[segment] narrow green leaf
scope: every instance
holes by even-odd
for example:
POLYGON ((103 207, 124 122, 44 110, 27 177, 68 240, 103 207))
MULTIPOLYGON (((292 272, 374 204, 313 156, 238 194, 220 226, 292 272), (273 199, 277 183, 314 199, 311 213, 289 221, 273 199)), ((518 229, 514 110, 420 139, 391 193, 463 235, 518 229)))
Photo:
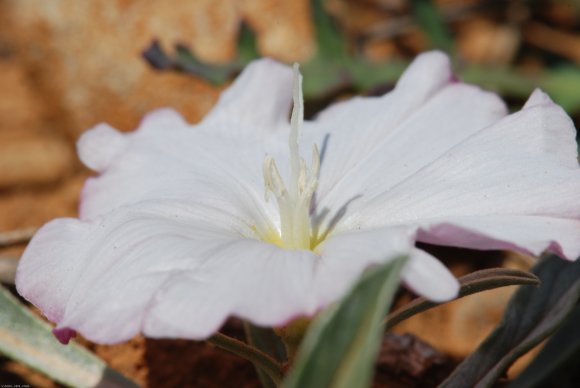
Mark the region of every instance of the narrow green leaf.
POLYGON ((400 273, 407 258, 398 258, 366 273, 345 298, 322 313, 311 325, 300 348, 293 368, 284 384, 285 388, 321 387, 344 388, 369 386, 373 373, 375 360, 381 343, 380 338, 382 331, 382 320, 391 303, 400 281, 400 273))
POLYGON ((235 61, 238 65, 243 66, 247 65, 250 62, 260 57, 260 54, 257 47, 256 37, 254 32, 245 24, 242 24, 240 30, 239 35, 238 46, 238 53, 237 57, 235 61))
POLYGON ((580 69, 576 66, 561 66, 545 72, 539 85, 553 100, 564 108, 568 112, 572 114, 580 111, 580 96, 577 85, 580 83, 580 69))
POLYGON ((175 46, 176 54, 174 60, 174 66, 188 73, 198 76, 215 85, 220 85, 231 79, 233 74, 239 69, 237 64, 214 65, 203 63, 192 53, 188 47, 179 44, 175 46))
POLYGON ((0 352, 12 359, 27 365, 43 373, 61 384, 77 387, 101 386, 105 387, 135 387, 136 384, 106 366, 102 360, 83 348, 73 343, 65 346, 59 343, 52 334, 50 326, 32 313, 26 306, 21 303, 4 287, 0 287, 0 352))
POLYGON ((237 339, 218 332, 207 339, 207 342, 247 360, 253 363, 256 367, 261 369, 269 378, 274 384, 278 385, 281 383, 283 375, 283 368, 281 364, 271 356, 252 346, 251 346, 244 342, 237 339))
MULTIPOLYGON (((533 274, 528 272, 518 270, 502 268, 493 268, 473 272, 458 279, 460 283, 460 290, 457 299, 480 292, 506 286, 521 285, 533 285, 538 286, 540 283, 539 279, 533 274)), ((441 305, 430 301, 423 297, 419 297, 391 314, 386 319, 386 328, 388 329, 409 318, 417 314, 441 305)))
POLYGON ((540 279, 542 283, 539 288, 529 287, 522 287, 515 293, 507 307, 502 321, 490 336, 479 346, 477 350, 466 359, 441 386, 446 388, 463 387, 487 387, 492 385, 499 377, 503 375, 515 360, 545 339, 555 331, 563 320, 568 316, 577 303, 580 297, 580 261, 569 262, 554 256, 549 256, 542 260, 534 267, 533 271, 540 279))
MULTIPOLYGON (((247 340, 250 345, 258 349, 281 363, 285 362, 287 359, 285 347, 279 336, 270 328, 257 327, 247 322, 243 324, 247 340)), ((256 365, 256 371, 261 382, 264 388, 276 388, 276 384, 260 367, 256 365)))
POLYGON ((433 48, 437 48, 453 54, 454 49, 454 45, 452 37, 444 22, 439 10, 431 0, 412 0, 411 2, 414 14, 417 21, 423 31, 429 40, 433 48))
POLYGON ((536 87, 540 87, 558 104, 562 106, 569 114, 577 113, 580 109, 580 95, 577 91, 577 86, 580 81, 580 70, 573 66, 557 67, 552 69, 548 69, 529 74, 523 73, 512 67, 470 65, 460 72, 461 79, 468 82, 477 84, 487 89, 491 89, 506 97, 511 97, 521 99, 527 98, 536 87))
POLYGON ((312 0, 312 11, 315 28, 316 39, 318 52, 317 53, 317 57, 325 59, 325 62, 335 63, 344 59, 348 56, 347 51, 347 45, 340 29, 336 26, 334 21, 325 9, 323 0, 312 0))
POLYGON ((577 305, 570 315, 562 325, 547 342, 540 352, 528 366, 516 379, 510 386, 510 388, 526 388, 556 386, 562 385, 553 380, 560 380, 562 377, 562 370, 572 367, 577 369, 577 363, 580 358, 580 305, 577 305))

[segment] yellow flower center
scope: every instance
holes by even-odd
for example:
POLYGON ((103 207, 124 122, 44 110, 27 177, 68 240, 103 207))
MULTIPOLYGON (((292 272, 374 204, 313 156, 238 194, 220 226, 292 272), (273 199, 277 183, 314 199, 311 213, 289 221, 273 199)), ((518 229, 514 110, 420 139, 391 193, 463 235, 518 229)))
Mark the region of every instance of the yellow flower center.
POLYGON ((311 167, 307 168, 306 163, 299 153, 299 139, 303 121, 303 110, 302 77, 299 71, 298 64, 294 64, 293 99, 293 108, 291 118, 291 129, 289 139, 290 161, 290 179, 288 187, 284 182, 280 174, 275 161, 271 156, 267 155, 263 164, 263 171, 266 190, 265 198, 268 202, 271 192, 276 198, 280 215, 280 236, 267 236, 269 240, 287 249, 312 249, 313 237, 311 233, 310 208, 311 201, 318 184, 318 175, 320 167, 320 156, 317 146, 313 145, 311 167))

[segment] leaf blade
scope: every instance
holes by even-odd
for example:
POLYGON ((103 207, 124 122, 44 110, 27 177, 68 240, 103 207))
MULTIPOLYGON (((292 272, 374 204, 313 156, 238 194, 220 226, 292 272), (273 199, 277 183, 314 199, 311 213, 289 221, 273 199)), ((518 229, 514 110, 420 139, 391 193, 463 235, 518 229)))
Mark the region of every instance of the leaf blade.
POLYGON ((553 380, 561 377, 562 369, 566 365, 571 364, 580 357, 580 332, 577 330, 580 325, 580 305, 577 305, 568 318, 550 339, 535 358, 517 378, 510 384, 509 388, 519 388, 549 386, 559 386, 553 380))
POLYGON ((337 388, 368 385, 371 379, 375 360, 380 344, 379 338, 382 331, 382 320, 391 302, 400 282, 400 273, 407 258, 399 258, 366 273, 344 299, 321 314, 312 324, 300 348, 295 364, 284 384, 286 388, 323 386, 337 388))
POLYGON ((23 363, 43 373, 56 381, 68 386, 137 386, 117 372, 107 367, 103 361, 82 347, 73 343, 66 346, 60 344, 52 334, 50 326, 34 314, 5 288, 0 286, 0 352, 12 359, 23 363))
POLYGON ((517 358, 541 342, 556 330, 561 322, 568 316, 580 298, 580 261, 572 262, 567 262, 555 256, 550 256, 540 261, 532 270, 541 279, 542 284, 536 289, 530 287, 520 288, 514 295, 508 305, 502 321, 492 333, 478 348, 475 352, 464 361, 441 386, 448 388, 469 386, 480 387, 489 386, 501 376, 517 358))
MULTIPOLYGON (((516 285, 533 285, 538 286, 540 282, 537 276, 525 271, 503 268, 493 268, 473 272, 459 278, 460 288, 457 298, 455 300, 480 292, 497 288, 516 285)), ((423 297, 419 297, 396 311, 392 312, 386 319, 386 328, 389 329, 401 322, 417 314, 438 306, 442 304, 429 301, 423 297)))

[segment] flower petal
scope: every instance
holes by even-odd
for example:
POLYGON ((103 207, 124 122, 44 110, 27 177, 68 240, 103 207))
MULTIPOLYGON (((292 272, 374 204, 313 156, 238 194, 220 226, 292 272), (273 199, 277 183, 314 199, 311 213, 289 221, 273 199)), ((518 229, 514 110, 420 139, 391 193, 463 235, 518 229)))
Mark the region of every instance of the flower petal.
MULTIPOLYGON (((134 136, 133 134, 124 134, 106 124, 100 124, 85 132, 79 139, 77 143, 77 151, 82 162, 88 167, 97 172, 103 172, 125 151, 130 141, 134 136)), ((190 127, 184 120, 179 113, 171 109, 159 109, 149 113, 143 118, 139 128, 140 132, 144 133, 160 129, 164 131, 179 129, 186 129, 190 127)))
POLYGON ((151 337, 166 337, 202 339, 216 332, 228 316, 235 316, 249 321, 256 325, 270 327, 281 326, 298 316, 312 316, 319 308, 319 302, 313 290, 316 264, 320 260, 313 252, 304 250, 285 250, 270 244, 247 238, 213 245, 202 265, 171 277, 160 288, 155 294, 147 310, 143 328, 144 334, 151 337))
POLYGON ((574 143, 574 126, 561 108, 552 103, 532 107, 511 115, 490 127, 486 128, 450 150, 434 162, 391 189, 368 202, 368 211, 360 214, 361 220, 368 214, 370 224, 389 218, 392 222, 411 222, 422 219, 474 215, 541 215, 565 218, 580 218, 580 202, 576 200, 580 187, 580 172, 574 151, 570 151, 569 143, 574 143))
POLYGON ((580 176, 574 139, 575 130, 569 117, 543 94, 536 90, 523 110, 507 117, 492 126, 483 129, 445 153, 432 163, 390 189, 366 202, 363 210, 346 220, 351 227, 369 227, 386 224, 415 224, 424 227, 423 240, 466 247, 494 249, 499 247, 493 240, 503 240, 503 247, 514 247, 537 254, 545 249, 562 250, 563 255, 573 259, 579 254, 578 245, 572 236, 578 233, 576 220, 580 218, 580 203, 577 198, 580 191, 580 176), (489 236, 487 240, 474 243, 473 233, 489 236), (447 223, 468 229, 464 234, 452 229, 447 223), (436 229, 438 223, 447 224, 436 229), (438 237, 427 237, 428 232, 438 237))
MULTIPOLYGON (((84 190, 81 205, 81 218, 88 219, 104 214, 120 206, 151 198, 192 196, 199 191, 198 186, 220 186, 218 193, 236 192, 253 198, 250 202, 252 206, 260 208, 269 205, 257 204, 254 197, 262 198, 265 191, 262 174, 262 162, 267 152, 281 161, 286 157, 287 136, 289 129, 288 114, 291 100, 292 72, 288 67, 269 59, 263 59, 250 63, 232 86, 223 92, 219 102, 209 115, 197 126, 189 126, 178 113, 169 109, 158 110, 147 115, 134 133, 123 134, 104 124, 98 126, 84 134, 78 142, 78 149, 81 160, 90 168, 101 173, 100 177, 88 180, 84 190)), ((285 171, 285 162, 280 169, 285 171)))
POLYGON ((276 219, 274 206, 264 202, 264 186, 261 168, 267 142, 257 142, 251 139, 228 138, 218 133, 212 134, 187 126, 176 114, 166 111, 160 111, 147 117, 138 131, 130 134, 121 134, 105 127, 100 127, 86 133, 79 143, 79 150, 84 160, 90 160, 89 166, 96 166, 101 156, 97 152, 93 153, 102 137, 121 138, 117 143, 123 144, 123 149, 114 156, 114 164, 101 171, 101 176, 88 179, 83 190, 80 213, 83 220, 93 219, 120 207, 151 199, 184 200, 222 207, 231 213, 255 223, 259 230, 271 228, 267 220, 276 219), (108 133, 103 137, 103 128, 108 133))
POLYGON ((580 256, 580 220, 540 216, 489 215, 490 216, 482 216, 447 218, 439 222, 435 221, 425 222, 421 231, 418 236, 418 240, 432 244, 447 245, 483 250, 500 249, 517 251, 538 256, 546 250, 573 261, 580 256))
POLYGON ((460 286, 458 281, 450 271, 436 258, 422 250, 415 248, 412 252, 409 262, 405 268, 402 275, 405 285, 417 294, 426 298, 434 302, 445 302, 457 297, 460 286))
POLYGON ((73 330, 69 328, 63 327, 65 328, 56 329, 52 330, 53 334, 61 344, 66 345, 70 342, 70 340, 76 337, 76 331, 73 330))
POLYGON ((80 160, 88 167, 97 172, 101 172, 107 169, 115 158, 122 152, 126 144, 126 137, 118 131, 106 124, 99 124, 91 130, 84 133, 79 139, 77 143, 77 148, 80 160))
POLYGON ((348 213, 354 213, 374 197, 387 191, 427 166, 467 138, 505 116, 507 112, 504 104, 496 95, 483 91, 476 87, 451 81, 448 58, 436 52, 421 56, 408 70, 393 92, 379 99, 368 99, 351 102, 352 108, 362 112, 363 116, 357 117, 347 106, 342 108, 334 121, 325 120, 314 122, 310 128, 317 136, 323 156, 317 200, 317 208, 320 213, 325 208, 338 209, 348 204, 348 213))
POLYGON ((312 291, 318 255, 310 251, 283 250, 273 245, 242 236, 236 231, 245 227, 236 219, 212 221, 219 210, 192 207, 185 203, 165 201, 145 203, 113 212, 92 222, 64 219, 57 220, 44 226, 34 238, 24 254, 18 270, 16 282, 19 293, 39 307, 49 319, 58 323, 57 329, 71 328, 96 342, 113 343, 131 338, 143 329, 146 335, 199 339, 207 337, 216 331, 228 316, 235 315, 261 325, 281 325, 296 315, 313 313, 317 307, 316 294, 312 291), (234 226, 227 229, 216 224, 234 226))
MULTIPOLYGON (((539 125, 532 128, 525 138, 525 142, 529 147, 533 147, 541 151, 544 155, 549 155, 556 160, 560 165, 572 168, 578 168, 578 159, 577 144, 575 140, 576 132, 572 121, 560 106, 554 104, 550 97, 539 89, 535 89, 522 109, 521 110, 529 112, 530 120, 537 120, 539 125)), ((525 128, 519 127, 522 132, 525 128)))
POLYGON ((452 74, 449 58, 441 52, 431 52, 418 56, 405 72, 392 92, 380 97, 356 97, 347 101, 338 103, 321 112, 314 122, 305 122, 303 145, 308 149, 312 143, 317 143, 322 153, 321 178, 318 191, 321 198, 341 180, 390 137, 400 131, 400 125, 443 89, 451 84, 452 74))
POLYGON ((401 226, 397 227, 388 227, 369 230, 357 230, 332 234, 319 248, 322 258, 319 264, 318 275, 316 280, 317 292, 320 296, 322 305, 331 303, 344 294, 362 273, 366 269, 375 264, 381 264, 399 257, 408 255, 413 246, 415 229, 411 227, 401 226))
POLYGON ((49 319, 56 322, 58 333, 77 331, 89 339, 101 343, 114 343, 128 339, 140 332, 152 337, 203 339, 215 332, 229 316, 236 316, 264 326, 283 325, 295 317, 313 314, 345 293, 367 267, 407 253, 411 249, 414 231, 405 227, 387 228, 370 231, 337 234, 326 240, 320 248, 320 254, 304 250, 287 250, 239 234, 246 226, 233 218, 226 223, 218 209, 192 207, 187 203, 172 201, 151 201, 114 211, 91 222, 68 219, 56 220, 43 227, 33 239, 22 258, 16 280, 19 293, 39 307, 49 319))
POLYGON ((229 88, 222 93, 216 107, 203 119, 203 124, 216 130, 221 129, 230 136, 245 135, 259 136, 280 128, 289 128, 288 117, 292 95, 292 70, 287 66, 268 58, 264 58, 252 62, 248 65, 229 88))

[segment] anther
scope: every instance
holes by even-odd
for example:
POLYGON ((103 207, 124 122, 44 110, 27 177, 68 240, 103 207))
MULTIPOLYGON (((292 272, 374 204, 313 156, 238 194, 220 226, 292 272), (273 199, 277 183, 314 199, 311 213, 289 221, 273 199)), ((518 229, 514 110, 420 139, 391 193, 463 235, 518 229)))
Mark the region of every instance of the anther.
POLYGON ((291 117, 291 129, 288 143, 290 154, 290 177, 288 189, 281 176, 274 160, 270 155, 266 156, 263 165, 264 180, 266 188, 265 198, 268 202, 270 191, 276 196, 280 218, 280 225, 281 239, 285 247, 293 249, 310 249, 311 227, 309 215, 310 204, 318 183, 318 177, 320 166, 320 156, 317 146, 313 145, 312 158, 310 169, 306 166, 306 162, 300 157, 299 148, 300 131, 303 123, 303 113, 302 78, 296 63, 294 69, 293 101, 294 105, 291 117))

